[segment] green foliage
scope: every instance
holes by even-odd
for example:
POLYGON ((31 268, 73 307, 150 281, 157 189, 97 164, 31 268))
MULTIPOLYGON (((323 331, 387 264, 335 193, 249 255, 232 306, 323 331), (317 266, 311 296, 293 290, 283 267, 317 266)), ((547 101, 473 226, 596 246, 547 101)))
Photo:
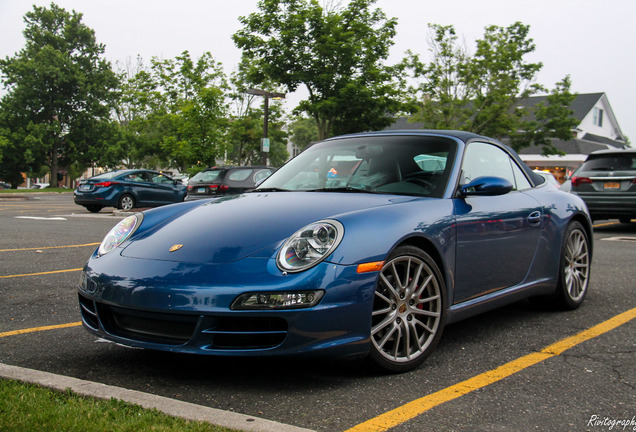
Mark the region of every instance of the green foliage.
POLYGON ((227 147, 227 133, 229 108, 226 100, 227 82, 220 64, 215 61, 209 52, 194 61, 186 50, 174 59, 161 60, 153 57, 150 70, 143 68, 138 58, 138 70, 127 75, 122 86, 122 97, 116 109, 121 128, 119 145, 127 157, 128 166, 149 166, 164 164, 184 172, 193 165, 213 165, 216 159, 223 156, 227 147))
POLYGON ((569 93, 570 84, 569 77, 561 81, 546 100, 547 105, 541 105, 531 108, 519 107, 519 101, 546 89, 534 81, 543 64, 529 62, 524 58, 535 50, 535 45, 529 35, 530 26, 517 22, 507 27, 487 26, 482 39, 477 40, 475 54, 470 55, 459 42, 453 26, 430 25, 431 33, 430 43, 432 58, 431 63, 423 64, 417 55, 411 54, 409 64, 416 76, 424 79, 419 89, 423 96, 419 112, 411 120, 424 123, 425 127, 432 128, 465 130, 501 139, 509 139, 517 149, 533 144, 543 146, 545 152, 555 151, 548 142, 550 137, 564 138, 571 135, 568 128, 576 123, 568 107, 574 96, 569 93))
MULTIPOLYGON (((264 114, 262 110, 249 108, 241 116, 236 118, 230 123, 229 138, 232 146, 228 153, 227 160, 237 165, 262 165, 261 139, 263 135, 263 128, 264 114)), ((269 104, 269 119, 268 136, 270 140, 270 151, 267 155, 269 166, 281 166, 289 157, 286 147, 287 134, 283 129, 284 124, 282 120, 283 116, 282 107, 276 104, 269 104)))
POLYGON ((560 81, 545 99, 529 109, 531 116, 523 122, 522 129, 510 133, 510 145, 517 150, 532 145, 540 146, 544 155, 560 153, 552 144, 551 138, 556 138, 566 141, 572 138, 572 130, 578 125, 578 121, 573 115, 573 111, 569 108, 577 95, 570 93, 571 82, 569 76, 560 81))
POLYGON ((318 141, 318 132, 316 124, 312 119, 305 117, 299 116, 294 119, 290 125, 291 137, 291 141, 302 150, 308 147, 310 143, 318 141))
POLYGON ((34 6, 33 10, 25 15, 25 47, 14 56, 0 60, 0 68, 7 93, 2 99, 2 126, 11 130, 8 139, 11 154, 9 158, 3 157, 1 171, 6 171, 11 178, 17 178, 16 171, 36 170, 43 165, 49 165, 52 179, 56 177, 59 159, 77 160, 93 144, 86 139, 95 136, 93 129, 102 121, 107 121, 111 103, 115 96, 114 90, 117 85, 117 80, 107 61, 101 58, 105 48, 96 42, 94 31, 83 24, 81 14, 74 12, 70 13, 52 3, 50 8, 34 6))
POLYGON ((244 27, 233 36, 236 45, 243 50, 243 55, 253 59, 250 78, 254 82, 270 81, 281 85, 291 93, 303 84, 309 92, 309 98, 301 102, 295 111, 307 113, 316 122, 320 139, 336 134, 382 128, 392 123, 390 115, 403 111, 405 98, 402 68, 384 65, 395 35, 396 19, 388 19, 380 9, 370 10, 375 0, 351 0, 345 7, 328 10, 314 0, 261 0, 258 4, 260 11, 239 19, 244 27))

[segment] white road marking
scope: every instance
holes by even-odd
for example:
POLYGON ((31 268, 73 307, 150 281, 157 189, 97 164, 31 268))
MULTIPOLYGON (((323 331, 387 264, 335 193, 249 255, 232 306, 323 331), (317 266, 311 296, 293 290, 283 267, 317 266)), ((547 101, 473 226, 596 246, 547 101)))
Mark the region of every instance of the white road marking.
POLYGON ((21 219, 40 220, 47 220, 64 221, 68 219, 61 217, 41 217, 23 216, 15 216, 16 219, 21 219))

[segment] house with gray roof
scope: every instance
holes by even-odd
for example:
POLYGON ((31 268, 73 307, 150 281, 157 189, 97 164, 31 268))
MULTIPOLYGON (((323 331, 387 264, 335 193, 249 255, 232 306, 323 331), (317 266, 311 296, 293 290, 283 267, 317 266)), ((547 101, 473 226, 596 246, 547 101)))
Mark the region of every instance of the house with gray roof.
MULTIPOLYGON (((588 93, 586 94, 578 94, 570 106, 574 116, 579 122, 578 126, 573 130, 572 138, 566 141, 553 139, 552 144, 558 150, 564 153, 564 155, 557 155, 543 156, 541 147, 533 146, 522 149, 519 153, 521 157, 531 168, 549 171, 553 173, 558 180, 562 181, 564 176, 568 175, 584 161, 589 153, 598 150, 624 147, 628 141, 622 132, 605 93, 588 93)), ((396 122, 386 130, 398 130, 419 129, 423 128, 423 123, 410 123, 406 117, 396 118, 396 122)), ((547 96, 533 96, 519 101, 519 106, 529 108, 534 105, 545 101, 547 96)))
MULTIPOLYGON (((575 118, 579 121, 579 125, 574 129, 572 139, 566 141, 554 139, 552 141, 554 147, 566 155, 557 155, 543 156, 540 147, 532 146, 523 149, 519 152, 522 159, 533 168, 552 171, 558 177, 570 172, 577 168, 586 158, 588 154, 594 151, 616 148, 622 148, 626 145, 627 141, 621 130, 617 119, 605 93, 590 93, 586 94, 578 94, 570 107, 575 118)), ((546 96, 533 96, 520 102, 520 105, 530 106, 545 101, 546 96)))

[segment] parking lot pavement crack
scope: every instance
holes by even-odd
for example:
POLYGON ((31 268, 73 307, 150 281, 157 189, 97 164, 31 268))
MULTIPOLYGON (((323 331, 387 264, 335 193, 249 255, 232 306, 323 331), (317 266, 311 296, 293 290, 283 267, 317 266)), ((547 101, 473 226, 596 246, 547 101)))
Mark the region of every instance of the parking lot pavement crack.
POLYGON ((179 417, 193 421, 206 422, 216 425, 245 431, 262 432, 314 432, 311 430, 256 417, 212 408, 133 390, 108 385, 21 367, 8 365, 0 363, 0 378, 15 380, 34 384, 60 391, 70 390, 82 396, 108 399, 112 398, 139 405, 147 409, 156 409, 174 417, 179 417))
MULTIPOLYGON (((624 385, 630 389, 636 392, 636 386, 630 378, 624 376, 624 375, 619 368, 625 368, 625 365, 617 359, 615 360, 613 365, 609 365, 606 359, 599 358, 599 355, 591 354, 583 354, 567 353, 567 352, 560 355, 566 362, 571 363, 573 367, 581 362, 577 360, 585 359, 595 364, 599 368, 604 368, 610 371, 615 375, 617 382, 624 385)), ((603 353, 615 357, 619 355, 627 355, 629 359, 633 354, 632 350, 627 351, 615 351, 603 353)), ((595 371, 587 369, 586 368, 586 372, 591 373, 595 371)))

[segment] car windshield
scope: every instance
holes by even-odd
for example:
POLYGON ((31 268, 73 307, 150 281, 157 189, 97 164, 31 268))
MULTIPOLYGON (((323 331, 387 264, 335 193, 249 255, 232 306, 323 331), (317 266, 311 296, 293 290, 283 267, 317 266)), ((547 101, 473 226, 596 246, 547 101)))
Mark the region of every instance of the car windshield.
POLYGON ((636 155, 627 154, 615 155, 617 154, 608 155, 592 157, 585 162, 581 169, 583 171, 606 171, 629 170, 636 170, 636 155))
POLYGON ((443 196, 450 173, 456 150, 456 143, 449 139, 420 136, 393 136, 352 137, 327 141, 314 145, 299 155, 269 177, 256 191, 273 190, 324 192, 322 191, 361 192, 439 197, 443 196))
POLYGON ((211 182, 217 180, 222 170, 218 169, 208 170, 200 172, 193 176, 190 180, 190 182, 211 182))

